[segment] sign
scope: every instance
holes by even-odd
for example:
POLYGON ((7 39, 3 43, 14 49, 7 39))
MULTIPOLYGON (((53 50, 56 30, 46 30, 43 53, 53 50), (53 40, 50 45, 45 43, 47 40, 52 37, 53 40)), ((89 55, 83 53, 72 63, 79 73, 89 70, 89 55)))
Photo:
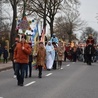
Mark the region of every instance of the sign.
POLYGON ((24 31, 28 29, 29 28, 29 24, 27 20, 22 20, 20 23, 20 29, 22 29, 24 31))

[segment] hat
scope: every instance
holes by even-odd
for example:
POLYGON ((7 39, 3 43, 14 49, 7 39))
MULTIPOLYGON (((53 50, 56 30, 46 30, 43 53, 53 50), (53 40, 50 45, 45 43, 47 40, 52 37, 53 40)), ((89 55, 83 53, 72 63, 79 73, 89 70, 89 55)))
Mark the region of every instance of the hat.
POLYGON ((26 35, 22 35, 21 39, 22 38, 24 38, 26 41, 26 35))
POLYGON ((57 34, 53 33, 54 36, 57 34))

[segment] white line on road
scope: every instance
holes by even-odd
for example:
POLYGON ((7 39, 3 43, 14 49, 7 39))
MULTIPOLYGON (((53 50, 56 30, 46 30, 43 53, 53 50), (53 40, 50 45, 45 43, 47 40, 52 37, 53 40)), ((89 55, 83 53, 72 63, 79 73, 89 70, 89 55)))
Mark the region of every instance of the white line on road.
POLYGON ((51 73, 50 73, 45 76, 49 76, 53 74, 51 73))
POLYGON ((61 68, 62 71, 64 68, 61 68))
POLYGON ((70 64, 69 64, 65 66, 70 66, 70 64))
POLYGON ((25 87, 29 86, 35 83, 37 81, 33 81, 25 85, 25 87))
POLYGON ((2 97, 0 97, 0 98, 4 98, 2 97))

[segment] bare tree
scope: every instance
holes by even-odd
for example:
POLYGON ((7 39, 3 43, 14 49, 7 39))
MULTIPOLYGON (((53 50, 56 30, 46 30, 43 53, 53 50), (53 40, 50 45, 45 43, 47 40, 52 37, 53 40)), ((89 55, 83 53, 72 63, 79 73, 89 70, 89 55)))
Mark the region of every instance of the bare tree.
POLYGON ((10 14, 4 7, 5 4, 9 2, 6 0, 1 0, 0 3, 0 14, 1 12, 0 19, 0 32, 5 31, 9 31, 10 30, 9 27, 10 29, 11 18, 10 14))
MULTIPOLYGON (((50 27, 50 32, 52 37, 53 31, 53 29, 55 16, 58 12, 59 11, 61 10, 62 6, 62 4, 67 3, 65 4, 69 6, 72 2, 72 0, 38 0, 34 1, 36 0, 30 0, 30 2, 27 8, 30 14, 34 12, 36 12, 37 13, 39 17, 43 18, 44 23, 43 28, 46 24, 46 20, 47 21, 50 27)), ((73 1, 77 1, 75 0, 73 0, 73 1)))
POLYGON ((92 34, 93 39, 94 37, 95 43, 96 43, 98 39, 98 32, 96 31, 91 27, 86 27, 82 32, 82 34, 80 38, 80 40, 85 42, 90 34, 91 36, 92 34))
POLYGON ((72 2, 74 3, 68 4, 67 9, 65 5, 64 4, 63 8, 62 12, 63 10, 63 15, 59 17, 56 19, 56 24, 54 25, 58 27, 55 28, 62 27, 60 28, 64 30, 63 33, 67 33, 69 37, 69 42, 73 41, 72 40, 72 38, 73 32, 78 31, 83 29, 86 24, 86 22, 82 20, 81 21, 80 15, 77 9, 78 9, 78 7, 80 3, 79 4, 76 2, 72 2), (60 25, 58 26, 56 25, 60 25), (61 23, 58 23, 59 22, 61 23))

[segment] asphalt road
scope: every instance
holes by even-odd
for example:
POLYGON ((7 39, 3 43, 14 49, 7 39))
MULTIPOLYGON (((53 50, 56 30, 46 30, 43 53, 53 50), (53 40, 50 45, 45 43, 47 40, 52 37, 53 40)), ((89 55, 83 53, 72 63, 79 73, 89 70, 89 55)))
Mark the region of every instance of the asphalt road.
POLYGON ((98 98, 98 63, 93 63, 93 65, 91 66, 89 66, 81 62, 75 62, 77 63, 71 62, 66 62, 64 63, 63 64, 62 69, 55 70, 49 71, 43 71, 43 78, 41 79, 38 78, 38 72, 37 70, 33 70, 33 74, 32 78, 29 78, 25 79, 25 82, 23 87, 20 87, 16 85, 17 83, 16 79, 13 78, 13 69, 2 72, 0 72, 0 98, 98 98))

